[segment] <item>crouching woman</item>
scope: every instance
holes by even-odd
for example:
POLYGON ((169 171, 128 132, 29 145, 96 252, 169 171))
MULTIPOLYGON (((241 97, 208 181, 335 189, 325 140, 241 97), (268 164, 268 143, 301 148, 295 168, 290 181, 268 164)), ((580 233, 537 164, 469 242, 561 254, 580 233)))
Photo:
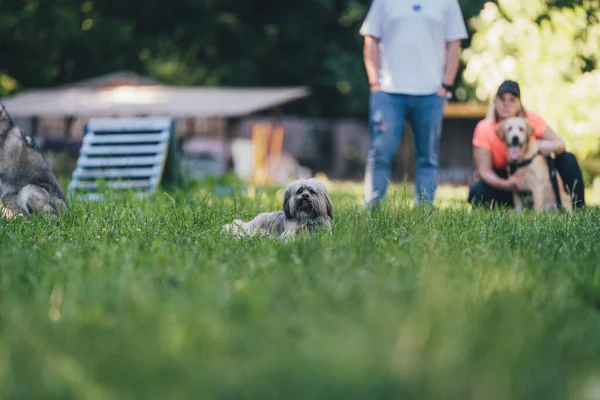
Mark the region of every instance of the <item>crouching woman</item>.
POLYGON ((583 208, 585 203, 584 196, 584 185, 581 170, 577 160, 573 154, 565 151, 564 141, 551 129, 543 118, 531 110, 526 110, 521 102, 521 95, 518 83, 514 81, 508 80, 501 84, 491 105, 487 116, 478 123, 474 131, 472 142, 475 167, 479 179, 472 184, 469 191, 468 200, 472 205, 489 207, 498 206, 514 207, 512 190, 523 190, 524 183, 523 178, 516 175, 509 176, 507 172, 508 161, 506 144, 496 135, 496 126, 502 121, 508 118, 518 116, 526 117, 529 123, 534 129, 533 137, 538 140, 540 152, 543 156, 555 155, 555 167, 562 178, 567 192, 573 196, 574 208, 583 208))

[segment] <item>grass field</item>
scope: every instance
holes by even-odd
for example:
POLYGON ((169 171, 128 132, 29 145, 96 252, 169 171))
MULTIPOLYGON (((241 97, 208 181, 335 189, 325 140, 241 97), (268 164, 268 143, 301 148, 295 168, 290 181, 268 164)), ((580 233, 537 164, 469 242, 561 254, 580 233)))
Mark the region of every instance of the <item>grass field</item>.
POLYGON ((282 190, 219 198, 209 187, 157 194, 141 201, 132 197, 99 203, 72 201, 70 214, 60 219, 0 220, 0 399, 341 399, 406 398, 470 399, 600 399, 600 210, 594 206, 572 216, 557 214, 515 216, 512 212, 471 210, 462 202, 453 202, 441 191, 439 208, 429 210, 415 209, 410 203, 410 193, 400 188, 389 196, 389 207, 374 215, 360 212, 356 186, 342 184, 331 188, 334 207, 334 236, 301 237, 289 244, 263 238, 235 239, 218 234, 221 226, 235 218, 249 219, 260 211, 281 209, 282 190))

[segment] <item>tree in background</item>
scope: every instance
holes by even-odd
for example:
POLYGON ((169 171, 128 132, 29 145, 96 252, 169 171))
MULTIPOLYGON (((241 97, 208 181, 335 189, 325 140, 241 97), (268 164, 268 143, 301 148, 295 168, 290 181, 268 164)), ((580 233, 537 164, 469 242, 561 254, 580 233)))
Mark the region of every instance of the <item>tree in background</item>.
MULTIPOLYGON (((62 0, 58 2, 47 0, 0 0, 0 97, 28 88, 49 87, 120 70, 131 70, 171 85, 242 86, 310 86, 312 93, 310 101, 293 103, 294 113, 318 117, 349 117, 366 118, 368 111, 368 85, 362 57, 362 38, 359 34, 360 26, 372 0, 315 0, 300 2, 285 2, 274 0, 127 0, 62 0)), ((485 0, 460 0, 466 19, 479 12, 485 0)))
POLYGON ((138 56, 138 48, 144 44, 143 39, 135 36, 135 24, 130 20, 103 15, 95 7, 95 3, 89 0, 63 0, 59 2, 43 0, 0 0, 0 72, 0 97, 25 89, 44 87, 49 87, 124 69, 139 71, 143 63, 138 56))
POLYGON ((505 79, 515 79, 520 83, 524 105, 540 113, 566 141, 570 151, 582 157, 598 154, 600 150, 600 8, 598 1, 579 1, 575 4, 549 6, 544 0, 499 0, 497 4, 489 2, 477 16, 470 21, 475 33, 472 38, 470 47, 462 54, 466 65, 462 80, 476 88, 474 94, 479 101, 489 102, 493 97, 501 81, 505 79))

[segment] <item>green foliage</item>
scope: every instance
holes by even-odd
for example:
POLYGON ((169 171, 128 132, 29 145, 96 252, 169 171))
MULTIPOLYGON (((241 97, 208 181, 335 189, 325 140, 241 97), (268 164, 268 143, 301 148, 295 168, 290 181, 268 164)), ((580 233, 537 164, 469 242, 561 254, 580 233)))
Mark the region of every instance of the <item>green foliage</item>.
POLYGON ((138 70, 141 65, 134 50, 136 46, 132 21, 120 20, 101 15, 96 9, 93 2, 86 0, 65 0, 58 2, 43 0, 2 0, 0 18, 0 86, 5 94, 18 88, 13 85, 2 85, 1 72, 13 78, 21 88, 44 87, 63 83, 125 68, 138 70))
MULTIPOLYGON (((221 1, 193 0, 145 0, 115 1, 65 0, 58 2, 46 0, 0 0, 0 97, 23 88, 52 86, 119 70, 136 71, 169 84, 221 86, 226 85, 247 86, 308 85, 314 93, 310 102, 297 102, 290 110, 300 114, 317 116, 358 117, 366 115, 368 106, 368 89, 362 56, 362 39, 358 32, 371 0, 283 2, 271 0, 221 1)), ((466 19, 477 13, 482 6, 484 0, 461 0, 466 19)))
POLYGON ((476 32, 472 38, 471 47, 463 53, 467 65, 463 76, 465 81, 477 87, 476 96, 480 101, 490 101, 502 80, 509 78, 520 81, 524 106, 538 111, 567 142, 569 149, 580 156, 586 156, 600 152, 600 60, 597 55, 600 44, 600 7, 597 2, 586 1, 570 7, 550 7, 542 0, 532 0, 525 2, 517 0, 501 0, 498 4, 488 3, 478 16, 471 21, 476 32))
POLYGON ((0 72, 0 97, 10 94, 12 92, 16 91, 19 87, 17 81, 6 74, 0 72))
POLYGON ((507 211, 470 211, 464 206, 428 211, 408 207, 409 194, 393 188, 387 208, 372 216, 357 212, 355 197, 349 192, 332 189, 335 236, 300 237, 289 243, 259 238, 238 240, 218 234, 221 225, 235 218, 249 219, 261 211, 281 209, 281 190, 248 198, 235 189, 233 198, 218 198, 206 186, 190 191, 159 193, 144 200, 128 197, 108 202, 71 202, 71 215, 58 219, 0 220, 0 398, 88 399, 245 398, 439 398, 532 399, 587 398, 598 386, 600 279, 596 265, 600 245, 597 207, 577 214, 516 215, 507 211))

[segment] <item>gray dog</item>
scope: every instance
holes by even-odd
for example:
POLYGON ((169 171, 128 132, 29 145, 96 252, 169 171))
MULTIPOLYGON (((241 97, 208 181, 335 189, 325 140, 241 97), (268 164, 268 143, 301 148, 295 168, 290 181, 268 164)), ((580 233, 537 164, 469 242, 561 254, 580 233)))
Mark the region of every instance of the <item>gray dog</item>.
POLYGON ((290 184, 284 192, 283 211, 261 213, 249 222, 237 220, 223 227, 223 232, 232 233, 239 236, 246 235, 267 235, 284 238, 292 237, 302 232, 311 233, 318 229, 325 229, 332 233, 333 206, 326 187, 323 183, 312 178, 298 180, 290 184))
POLYGON ((4 216, 8 218, 12 218, 18 215, 29 215, 35 212, 40 212, 46 214, 58 214, 67 211, 67 204, 65 195, 51 167, 36 147, 31 137, 24 134, 20 128, 14 124, 6 108, 0 102, 0 207, 4 216))

